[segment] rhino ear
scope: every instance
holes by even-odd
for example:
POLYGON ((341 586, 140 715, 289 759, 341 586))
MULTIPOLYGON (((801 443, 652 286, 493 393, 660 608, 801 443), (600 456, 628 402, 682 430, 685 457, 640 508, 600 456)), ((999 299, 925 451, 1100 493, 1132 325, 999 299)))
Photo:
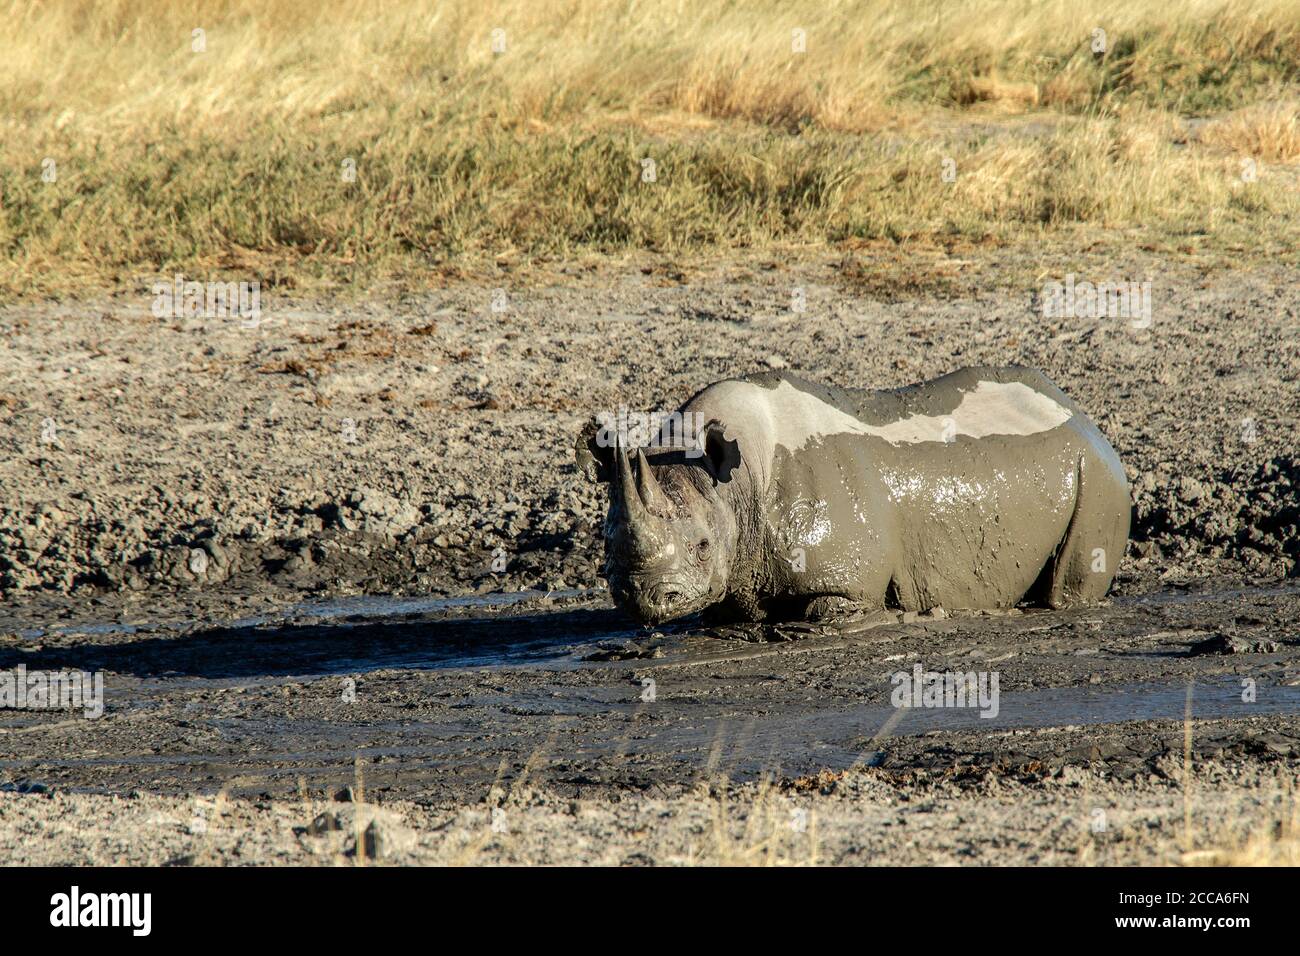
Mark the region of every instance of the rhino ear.
POLYGON ((700 443, 703 449, 705 459, 716 481, 729 482, 732 472, 742 463, 738 440, 727 439, 725 435, 725 426, 715 418, 706 424, 700 435, 700 443))
POLYGON ((614 474, 613 465, 614 446, 612 442, 605 441, 609 430, 604 428, 595 417, 586 423, 577 437, 574 447, 575 458, 578 469, 597 483, 609 482, 614 474))

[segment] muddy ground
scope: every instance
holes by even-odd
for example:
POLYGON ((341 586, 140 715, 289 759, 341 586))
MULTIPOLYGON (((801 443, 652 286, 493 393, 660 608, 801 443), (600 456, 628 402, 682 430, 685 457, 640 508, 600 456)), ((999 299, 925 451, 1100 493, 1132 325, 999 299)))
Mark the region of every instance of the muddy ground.
POLYGON ((651 265, 476 283, 343 306, 272 300, 255 328, 233 319, 153 317, 148 296, 0 310, 0 590, 0 668, 103 670, 107 691, 103 718, 31 710, 0 712, 0 848, 15 862, 356 862, 357 833, 380 861, 791 862, 841 862, 1195 862, 1261 828, 1282 846, 1300 745, 1300 463, 1300 284, 1288 269, 1207 272, 1150 258, 1098 261, 1045 254, 1038 263, 892 262, 918 279, 884 288, 858 265, 758 262, 689 270, 651 265), (572 436, 599 409, 668 409, 714 378, 778 366, 841 384, 895 386, 975 363, 1036 364, 1093 414, 1127 465, 1135 497, 1134 540, 1106 605, 1077 611, 861 620, 832 629, 636 629, 608 606, 598 575, 603 495, 572 467, 572 436), (1152 327, 1135 330, 1126 319, 1043 319, 1034 290, 1067 274, 1152 281, 1152 327), (999 673, 1000 714, 891 707, 890 676, 914 666, 999 673), (1183 773, 1187 685, 1192 684, 1191 773, 1183 773), (1183 794, 1193 798, 1193 839, 1183 832, 1183 794))

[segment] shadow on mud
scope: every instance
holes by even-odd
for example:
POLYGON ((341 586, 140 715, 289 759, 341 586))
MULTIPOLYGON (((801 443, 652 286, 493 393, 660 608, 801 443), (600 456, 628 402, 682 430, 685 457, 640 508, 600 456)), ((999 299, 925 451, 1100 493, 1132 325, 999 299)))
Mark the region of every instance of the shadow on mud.
POLYGON ((449 619, 386 620, 233 625, 152 636, 28 650, 9 648, 0 651, 0 671, 23 664, 30 670, 103 670, 145 679, 186 677, 206 679, 353 674, 389 668, 436 669, 443 668, 560 665, 599 640, 636 636, 625 616, 609 608, 581 608, 550 613, 449 619))

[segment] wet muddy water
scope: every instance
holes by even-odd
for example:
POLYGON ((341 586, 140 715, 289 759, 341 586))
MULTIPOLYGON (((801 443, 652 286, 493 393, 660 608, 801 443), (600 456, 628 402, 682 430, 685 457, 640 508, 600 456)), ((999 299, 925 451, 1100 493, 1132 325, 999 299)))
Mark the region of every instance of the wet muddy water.
POLYGON ((481 800, 494 785, 519 785, 527 776, 563 787, 679 788, 714 775, 804 774, 868 764, 995 758, 1009 747, 1024 758, 1048 758, 1080 743, 1146 759, 1182 721, 1189 687, 1198 734, 1300 733, 1300 638, 1292 624, 1300 610, 1298 589, 1282 587, 1193 594, 1175 590, 1120 599, 1095 609, 817 629, 792 637, 770 629, 736 641, 691 625, 652 631, 632 626, 595 593, 493 595, 447 600, 372 597, 310 604, 225 624, 77 623, 23 633, 0 648, 0 668, 103 670, 106 714, 98 720, 69 719, 68 713, 27 711, 0 714, 0 782, 27 780, 86 790, 196 792, 225 789, 273 795, 325 791, 351 783, 359 759, 371 793, 481 800), (999 674, 997 715, 982 718, 979 707, 895 709, 890 700, 892 677, 919 664, 928 670, 999 674), (1191 645, 1223 630, 1279 642, 1276 654, 1191 655, 1191 645), (1254 700, 1243 700, 1243 681, 1254 687, 1254 700))

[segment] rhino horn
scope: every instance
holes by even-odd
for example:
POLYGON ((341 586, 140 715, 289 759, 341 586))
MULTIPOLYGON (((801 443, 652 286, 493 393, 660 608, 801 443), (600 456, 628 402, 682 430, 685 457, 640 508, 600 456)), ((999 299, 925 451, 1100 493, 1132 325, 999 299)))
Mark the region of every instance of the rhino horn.
POLYGON ((621 505, 629 522, 643 507, 632 477, 632 467, 625 447, 620 442, 615 446, 614 461, 615 476, 610 488, 621 505))
POLYGON ((643 503, 653 514, 662 515, 667 515, 670 510, 669 504, 666 496, 660 487, 651 470, 643 451, 638 448, 637 455, 637 489, 643 503))
MULTIPOLYGON (((643 500, 633 477, 633 468, 625 448, 620 442, 615 451, 615 478, 610 487, 622 509, 623 521, 619 536, 635 557, 649 558, 659 554, 663 546, 663 536, 658 532, 661 520, 651 513, 643 500)), ((638 460, 644 464, 644 455, 638 451, 638 460)), ((642 474, 649 469, 642 463, 642 474)), ((662 495, 656 484, 655 490, 662 495)))

